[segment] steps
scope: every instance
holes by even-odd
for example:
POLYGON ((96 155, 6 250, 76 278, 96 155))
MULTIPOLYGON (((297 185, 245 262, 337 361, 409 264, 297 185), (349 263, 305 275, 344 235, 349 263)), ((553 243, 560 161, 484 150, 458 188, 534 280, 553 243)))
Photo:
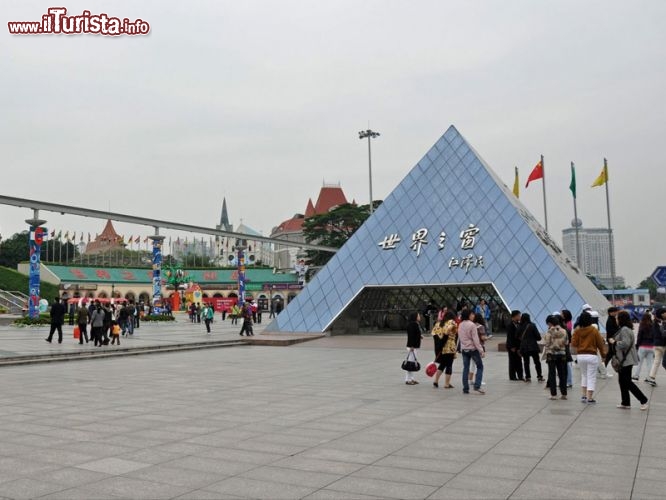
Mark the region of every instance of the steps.
POLYGON ((140 347, 134 346, 116 346, 90 347, 80 351, 46 354, 13 356, 0 358, 0 366, 22 365, 29 364, 96 359, 124 356, 177 352, 202 349, 231 347, 249 345, 250 341, 238 339, 239 340, 214 341, 140 347))

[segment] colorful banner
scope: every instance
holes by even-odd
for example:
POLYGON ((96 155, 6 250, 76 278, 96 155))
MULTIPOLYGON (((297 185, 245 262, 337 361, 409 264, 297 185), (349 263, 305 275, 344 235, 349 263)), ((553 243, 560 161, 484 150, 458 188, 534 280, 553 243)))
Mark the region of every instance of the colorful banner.
POLYGON ((39 315, 40 289, 40 262, 41 246, 45 237, 48 233, 47 229, 43 227, 36 227, 30 226, 29 253, 29 259, 30 263, 29 272, 29 291, 28 312, 30 318, 37 318, 39 315))
POLYGON ((238 304, 242 307, 244 303, 245 299, 245 261, 244 252, 242 246, 238 250, 238 304))
POLYGON ((162 308, 161 276, 162 254, 161 248, 163 238, 159 238, 153 239, 152 260, 152 270, 153 268, 152 279, 153 289, 152 304, 154 308, 162 308))

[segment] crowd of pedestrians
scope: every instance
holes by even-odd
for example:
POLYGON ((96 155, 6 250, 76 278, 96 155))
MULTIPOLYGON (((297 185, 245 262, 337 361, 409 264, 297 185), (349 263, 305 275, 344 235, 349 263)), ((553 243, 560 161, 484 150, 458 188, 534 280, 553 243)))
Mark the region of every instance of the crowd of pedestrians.
MULTIPOLYGON (((657 385, 656 376, 660 366, 666 367, 664 352, 666 348, 666 308, 657 309, 653 315, 646 311, 638 326, 638 333, 634 334, 634 325, 629 312, 613 307, 609 308, 605 340, 599 329, 599 315, 586 303, 574 323, 571 311, 564 309, 545 318, 547 329, 542 335, 528 313, 513 310, 507 327, 506 348, 508 355, 508 372, 510 380, 531 383, 533 367, 538 382, 544 382, 551 399, 567 400, 573 384, 573 364, 577 363, 580 373, 580 402, 594 406, 597 378, 613 377, 606 367, 610 364, 617 374, 620 393, 619 409, 631 409, 630 395, 634 395, 642 410, 648 409, 648 398, 637 385, 644 367, 646 374, 644 382, 653 387, 657 385), (543 372, 544 360, 547 368, 547 378, 543 372)), ((426 371, 433 377, 433 386, 438 389, 444 374, 444 388, 451 389, 454 360, 460 355, 462 359, 462 393, 485 394, 484 372, 485 342, 488 338, 484 303, 473 309, 464 306, 461 311, 445 308, 439 311, 430 331, 434 347, 434 360, 426 371)), ((416 312, 409 315, 407 327, 407 358, 403 364, 403 369, 414 368, 413 360, 418 366, 417 353, 426 330, 423 319, 431 314, 429 310, 423 316, 416 312)), ((414 371, 406 371, 405 382, 408 386, 419 384, 414 371)))
MULTIPOLYGON (((102 303, 97 299, 86 304, 82 303, 77 307, 74 316, 80 344, 92 342, 97 347, 110 344, 120 345, 120 336, 130 336, 134 334, 134 330, 140 327, 140 318, 145 306, 141 303, 136 305, 133 301, 120 304, 108 303, 102 303), (87 332, 90 326, 90 338, 87 332)), ((56 296, 50 310, 50 330, 46 341, 52 344, 54 333, 58 332, 58 344, 62 343, 63 337, 62 328, 65 316, 65 307, 60 298, 56 296)))

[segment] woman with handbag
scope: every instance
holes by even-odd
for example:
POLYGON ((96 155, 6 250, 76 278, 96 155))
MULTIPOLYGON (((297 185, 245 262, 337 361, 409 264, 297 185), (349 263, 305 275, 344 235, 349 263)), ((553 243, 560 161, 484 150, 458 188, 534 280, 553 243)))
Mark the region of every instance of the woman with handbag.
POLYGON ((621 402, 617 407, 621 409, 630 409, 630 393, 634 395, 639 401, 641 405, 640 410, 648 410, 648 399, 636 385, 631 378, 633 366, 638 363, 638 358, 635 346, 635 341, 633 329, 633 323, 628 312, 623 310, 618 313, 617 318, 618 325, 620 329, 613 338, 608 339, 608 342, 615 346, 615 355, 611 362, 619 375, 618 379, 621 395, 621 402))
POLYGON ((575 329, 572 336, 571 347, 575 349, 577 354, 577 360, 581 375, 581 389, 582 393, 581 398, 581 403, 595 404, 594 393, 596 386, 596 382, 597 370, 599 362, 598 353, 604 358, 606 354, 606 348, 604 340, 598 330, 593 324, 592 316, 587 311, 583 311, 580 316, 578 321, 578 325, 575 329))
POLYGON ((457 326, 455 322, 455 316, 452 311, 447 311, 439 322, 435 324, 432 333, 434 342, 435 356, 435 363, 438 363, 438 367, 433 384, 435 388, 439 387, 438 383, 442 373, 445 373, 445 383, 444 388, 448 389, 453 388, 450 382, 453 362, 456 356, 457 342, 457 326))
POLYGON ((557 394, 556 375, 559 381, 560 395, 560 399, 567 400, 567 349, 568 339, 567 332, 560 326, 560 315, 552 315, 547 317, 546 322, 549 328, 547 332, 544 336, 544 353, 548 367, 548 379, 547 386, 550 390, 550 399, 553 400, 557 399, 557 394))
POLYGON ((403 364, 403 368, 406 372, 405 384, 410 385, 414 385, 420 383, 414 379, 413 373, 418 370, 418 362, 416 358, 416 351, 420 348, 422 336, 420 323, 421 319, 420 314, 415 311, 408 316, 407 333, 407 358, 403 364))

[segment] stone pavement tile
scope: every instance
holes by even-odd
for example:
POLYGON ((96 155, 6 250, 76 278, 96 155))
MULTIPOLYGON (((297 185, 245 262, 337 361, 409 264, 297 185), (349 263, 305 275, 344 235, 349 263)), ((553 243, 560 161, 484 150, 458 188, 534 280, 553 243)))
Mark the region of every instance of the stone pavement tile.
POLYGON ((636 473, 636 482, 646 479, 650 480, 661 481, 666 480, 666 475, 663 468, 657 468, 646 466, 640 465, 636 473))
MULTIPOLYGON (((478 491, 470 489, 466 489, 452 488, 445 485, 430 496, 429 495, 428 500, 449 500, 453 499, 458 500, 503 500, 508 498, 508 494, 491 491, 478 491)), ((550 497, 540 497, 542 498, 550 500, 550 497)))
POLYGON ((484 455, 474 462, 474 465, 485 466, 491 466, 498 465, 512 467, 517 467, 525 469, 529 471, 533 469, 541 459, 541 457, 532 457, 524 456, 508 455, 492 452, 491 452, 484 455))
POLYGON ((59 449, 72 452, 77 452, 83 454, 100 458, 118 455, 137 450, 134 447, 122 446, 106 443, 102 443, 93 441, 77 441, 69 444, 61 445, 59 449))
POLYGON ((353 477, 361 477, 406 483, 410 483, 440 487, 449 480, 454 477, 454 474, 449 474, 438 472, 409 469, 371 465, 358 470, 350 475, 353 477))
POLYGON ((228 495, 203 489, 192 491, 180 496, 176 497, 179 500, 245 500, 246 497, 232 495, 228 495))
POLYGON ((452 461, 443 460, 442 457, 430 459, 431 458, 420 458, 408 456, 394 455, 390 455, 372 464, 374 465, 410 469, 457 474, 467 467, 471 463, 475 460, 461 460, 457 457, 452 461))
POLYGON ((410 483, 403 483, 376 479, 348 476, 328 486, 327 489, 352 493, 357 493, 384 498, 411 499, 420 499, 425 498, 437 490, 437 487, 410 483))
POLYGON ((37 475, 44 472, 60 468, 53 464, 26 459, 19 457, 0 457, 0 477, 6 473, 19 473, 24 476, 37 475))
POLYGON ((211 447, 200 444, 195 444, 182 441, 176 441, 154 447, 151 449, 158 451, 176 454, 183 456, 193 455, 197 453, 207 451, 211 447))
POLYGON ((630 498, 630 491, 618 492, 598 490, 584 485, 579 487, 571 485, 565 482, 560 484, 547 484, 536 481, 536 482, 523 483, 519 487, 510 497, 512 499, 518 499, 531 500, 538 499, 561 500, 577 499, 584 500, 588 499, 593 500, 625 500, 630 498))
POLYGON ((124 474, 133 471, 151 466, 151 464, 122 459, 115 457, 109 457, 88 462, 84 464, 80 464, 78 468, 114 475, 124 474))
MULTIPOLYGON (((448 453, 446 448, 437 448, 425 445, 410 445, 395 452, 394 455, 406 456, 418 458, 438 459, 442 460, 448 453)), ((483 452, 477 451, 469 451, 456 449, 451 451, 455 456, 458 461, 470 463, 482 456, 483 452)))
POLYGON ((289 468, 306 471, 320 472, 324 472, 343 476, 359 470, 364 465, 357 463, 351 463, 336 461, 321 460, 312 458, 304 457, 301 454, 296 456, 286 457, 271 464, 276 467, 289 468))
POLYGON ((0 495, 15 499, 24 499, 33 498, 45 495, 65 489, 67 488, 61 484, 39 480, 31 478, 22 478, 11 481, 0 483, 0 495))
POLYGON ((0 457, 7 457, 24 455, 40 448, 35 446, 31 446, 0 440, 0 457))
POLYGON ((374 500, 379 499, 382 497, 371 496, 354 493, 344 492, 326 489, 321 489, 304 498, 304 500, 374 500))
POLYGON ((371 443, 366 441, 360 441, 345 437, 324 444, 328 448, 342 450, 352 452, 357 452, 375 454, 383 456, 396 452, 405 447, 405 444, 384 438, 383 442, 375 442, 371 443))
POLYGON ((549 470, 583 473, 590 473, 596 475, 603 475, 627 477, 634 477, 637 463, 639 457, 627 455, 618 460, 617 456, 600 453, 599 454, 577 451, 573 454, 571 449, 566 450, 559 448, 550 452, 541 460, 537 466, 537 470, 549 470))
POLYGON ((230 476, 239 474, 255 468, 257 464, 228 460, 214 459, 192 456, 187 456, 167 462, 162 465, 172 468, 176 468, 199 471, 230 476))
POLYGON ((532 472, 532 467, 524 467, 517 465, 492 464, 475 462, 463 471, 462 476, 475 476, 479 477, 508 479, 521 481, 527 477, 532 472))
POLYGON ((508 439, 497 444, 492 450, 495 453, 509 455, 539 457, 543 456, 554 444, 554 442, 549 440, 544 441, 513 439, 508 439))
POLYGON ((504 498, 508 497, 518 486, 522 482, 520 480, 496 478, 488 478, 482 475, 472 475, 460 474, 446 483, 443 487, 437 490, 430 498, 436 499, 445 498, 453 498, 445 495, 448 489, 465 491, 476 494, 484 494, 490 496, 504 498))
POLYGON ((242 462, 253 464, 263 465, 278 461, 287 455, 241 450, 230 448, 217 448, 211 447, 208 449, 192 455, 195 456, 208 458, 242 462))
POLYGON ((129 435, 122 433, 115 434, 104 437, 98 437, 95 441, 99 443, 128 447, 136 449, 144 449, 149 447, 158 446, 165 443, 166 441, 146 438, 134 435, 129 435))
POLYGON ((381 459, 386 455, 382 454, 376 454, 356 452, 341 450, 321 446, 309 449, 299 455, 303 457, 343 462, 357 463, 362 464, 371 464, 381 459))
POLYGON ((255 438, 251 440, 240 441, 234 444, 233 448, 241 450, 250 451, 262 452, 287 456, 294 455, 302 452, 311 447, 310 446, 306 446, 267 442, 260 438, 255 438))
POLYGON ((12 435, 0 440, 0 441, 35 447, 56 447, 71 442, 71 439, 66 439, 49 436, 44 436, 36 434, 32 434, 19 432, 12 432, 12 435))
POLYGON ((322 488, 340 479, 342 475, 321 472, 307 471, 290 468, 285 468, 270 466, 263 466, 251 470, 239 475, 239 477, 262 481, 271 481, 295 485, 299 485, 316 488, 322 488))
POLYGON ((666 481, 660 481, 648 479, 637 479, 634 485, 633 494, 634 498, 642 498, 642 495, 661 495, 662 498, 664 498, 664 493, 666 490, 666 481))
POLYGON ((157 465, 123 474, 128 477, 159 483, 198 489, 204 488, 210 484, 217 482, 226 477, 216 473, 196 471, 196 470, 171 467, 163 465, 157 465))
POLYGON ((92 461, 97 459, 97 456, 83 453, 56 448, 47 448, 45 449, 33 450, 27 453, 19 455, 21 458, 32 461, 34 460, 38 460, 43 462, 56 464, 62 467, 67 466, 74 466, 92 461))
POLYGON ((119 455, 115 458, 150 464, 158 464, 166 462, 185 456, 184 454, 176 453, 171 453, 169 452, 156 450, 152 448, 143 448, 145 449, 140 449, 127 453, 119 455))
POLYGON ((291 434, 285 434, 281 433, 274 433, 262 435, 259 439, 268 443, 293 445, 297 446, 312 447, 332 441, 329 439, 323 439, 314 437, 310 437, 291 434))
POLYGON ((114 497, 154 500, 161 499, 167 499, 187 493, 191 488, 182 487, 120 476, 116 476, 99 481, 90 485, 86 485, 85 488, 98 492, 104 499, 103 495, 114 497))
POLYGON ((306 496, 314 492, 316 488, 305 487, 288 484, 269 481, 260 481, 246 478, 232 477, 216 483, 207 487, 206 490, 212 491, 227 495, 235 495, 246 498, 265 499, 273 499, 277 500, 301 498, 306 496))
MULTIPOLYGON (((610 476, 597 474, 557 471, 551 470, 535 469, 523 483, 525 485, 536 483, 549 486, 554 489, 561 485, 566 485, 570 488, 575 489, 594 491, 604 493, 614 493, 617 495, 622 495, 627 499, 630 495, 633 481, 633 477, 621 476, 610 476)), ((600 470, 604 467, 600 465, 600 470)))
POLYGON ((76 467, 66 467, 50 471, 39 474, 39 478, 45 481, 61 484, 67 487, 71 487, 83 485, 90 483, 109 477, 108 474, 87 470, 76 467))

